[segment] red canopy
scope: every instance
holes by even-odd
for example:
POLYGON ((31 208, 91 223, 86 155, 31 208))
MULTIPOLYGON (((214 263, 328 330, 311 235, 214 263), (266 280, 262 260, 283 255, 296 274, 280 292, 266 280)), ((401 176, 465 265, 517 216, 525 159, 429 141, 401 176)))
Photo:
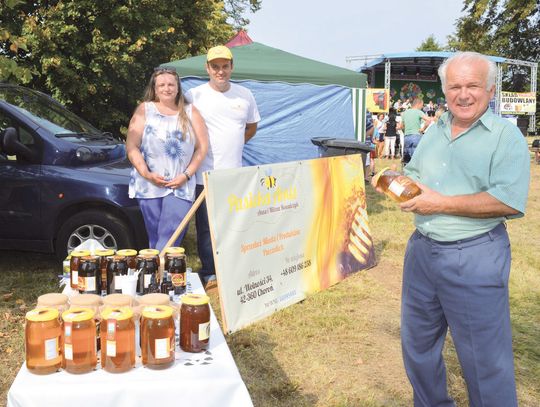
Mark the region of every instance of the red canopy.
POLYGON ((238 46, 241 46, 253 43, 253 41, 252 40, 244 30, 240 30, 229 42, 224 45, 230 48, 238 46))

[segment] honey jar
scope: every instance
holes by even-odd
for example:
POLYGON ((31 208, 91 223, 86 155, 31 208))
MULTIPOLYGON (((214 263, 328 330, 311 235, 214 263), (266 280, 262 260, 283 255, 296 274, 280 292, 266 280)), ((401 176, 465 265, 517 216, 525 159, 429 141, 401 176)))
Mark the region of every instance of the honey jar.
POLYGON ((156 292, 159 288, 157 283, 157 279, 159 264, 158 256, 151 254, 145 255, 139 255, 137 258, 137 267, 139 274, 137 285, 137 293, 141 295, 156 292))
POLYGON ((80 294, 101 294, 101 281, 100 258, 97 256, 85 256, 80 258, 78 274, 78 289, 80 294))
POLYGON ((182 304, 180 310, 180 348, 185 351, 194 353, 201 352, 208 349, 210 333, 210 318, 209 297, 201 294, 187 294, 182 297, 182 304))
POLYGON ((118 255, 107 257, 107 280, 107 286, 106 290, 107 294, 122 293, 123 278, 128 274, 128 266, 127 262, 126 257, 118 255))
POLYGON ((139 251, 139 255, 142 256, 147 257, 151 257, 155 258, 156 261, 159 268, 160 263, 159 250, 155 249, 142 249, 139 251))
POLYGON ((123 250, 118 250, 117 253, 120 256, 124 256, 126 259, 128 267, 128 273, 126 274, 132 274, 136 271, 137 263, 137 251, 133 249, 121 249, 123 250))
POLYGON ((187 278, 186 276, 187 266, 186 259, 183 248, 179 248, 181 251, 170 253, 165 253, 165 271, 171 276, 171 280, 174 290, 174 295, 178 296, 184 294, 186 291, 187 278))
POLYGON ((381 188, 386 195, 398 203, 407 201, 423 193, 413 180, 408 177, 388 168, 385 168, 378 172, 373 179, 373 183, 379 188, 381 188))
POLYGON ((78 290, 78 284, 79 282, 78 277, 78 273, 80 261, 80 257, 89 256, 91 251, 85 250, 81 250, 79 251, 75 251, 71 252, 70 265, 70 285, 73 290, 78 290))
POLYGON ((101 338, 101 365, 103 369, 111 373, 119 373, 127 371, 131 369, 135 366, 135 325, 133 319, 133 311, 128 307, 120 307, 118 308, 105 308, 102 313, 101 328, 102 335, 101 338))
POLYGON ((26 315, 25 340, 26 350, 26 365, 28 370, 35 374, 47 374, 55 372, 60 369, 62 362, 62 356, 60 352, 62 330, 59 318, 59 313, 57 309, 51 308, 39 308, 28 312, 26 315))
POLYGON ((107 289, 108 285, 107 276, 107 259, 115 254, 112 249, 99 249, 95 251, 95 255, 99 257, 99 266, 101 277, 101 295, 104 296, 108 294, 107 289))
POLYGON ((95 368, 97 363, 96 340, 96 324, 94 320, 94 311, 88 308, 72 308, 62 313, 62 318, 64 322, 63 333, 64 342, 63 351, 63 367, 67 372, 77 374, 90 372, 95 368))
POLYGON ((58 293, 47 293, 39 296, 37 300, 37 304, 36 308, 53 308, 57 309, 60 315, 64 311, 69 308, 68 301, 68 296, 64 294, 58 293))
POLYGON ((163 369, 173 365, 175 357, 175 327, 173 317, 173 308, 164 305, 162 306, 150 306, 143 308, 141 324, 141 338, 142 360, 143 365, 152 369, 163 369))

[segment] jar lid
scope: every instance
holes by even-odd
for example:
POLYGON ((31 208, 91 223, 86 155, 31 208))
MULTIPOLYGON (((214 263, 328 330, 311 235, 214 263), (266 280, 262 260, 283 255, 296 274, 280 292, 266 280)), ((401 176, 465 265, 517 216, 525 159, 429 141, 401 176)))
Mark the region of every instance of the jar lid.
POLYGON ((390 169, 389 167, 385 167, 376 174, 373 178, 373 182, 376 186, 377 185, 380 177, 384 172, 390 169))
POLYGON ((147 306, 143 308, 142 314, 144 318, 157 319, 162 319, 171 317, 173 313, 173 308, 169 306, 165 305, 161 305, 157 306, 147 306))
POLYGON ((201 305, 208 304, 209 300, 209 296, 202 294, 186 294, 181 298, 182 304, 191 305, 201 305))
POLYGON ((79 259, 83 262, 92 261, 96 262, 99 258, 99 257, 95 255, 86 255, 88 256, 83 256, 79 259))
POLYGON ((36 309, 30 311, 26 313, 26 320, 34 322, 44 322, 53 320, 58 318, 59 314, 59 310, 52 308, 42 308, 36 309))
POLYGON ((62 319, 66 322, 80 322, 90 320, 94 318, 95 312, 88 308, 72 308, 62 313, 62 319))
POLYGON ((38 297, 37 302, 37 306, 52 307, 62 305, 66 305, 68 302, 68 296, 64 294, 60 293, 48 293, 42 295, 38 297))
POLYGON ((133 317, 133 312, 130 307, 108 307, 101 313, 102 319, 113 319, 121 321, 121 320, 125 320, 129 319, 133 317))
POLYGON ((165 249, 165 253, 170 254, 183 254, 185 253, 185 249, 182 247, 169 247, 165 249))
POLYGON ((114 307, 131 306, 133 302, 133 298, 130 295, 117 293, 118 294, 110 294, 104 297, 103 299, 103 303, 108 306, 114 307))
POLYGON ((142 296, 139 298, 139 302, 141 305, 148 306, 153 306, 168 305, 170 304, 170 300, 169 295, 161 293, 151 293, 142 296))
POLYGON ((146 256, 152 256, 159 255, 159 250, 155 249, 143 249, 139 251, 139 255, 146 256))
POLYGON ((77 251, 72 251, 71 254, 72 257, 77 257, 88 256, 91 254, 89 250, 75 250, 77 251))
POLYGON ((73 295, 70 299, 70 304, 74 306, 85 307, 90 306, 94 307, 95 306, 99 306, 102 304, 102 300, 100 296, 95 294, 82 294, 78 295, 73 295))
POLYGON ((137 255, 137 251, 133 249, 123 249, 117 251, 117 254, 123 256, 135 256, 137 255))
POLYGON ((103 257, 106 256, 110 256, 114 255, 114 250, 110 249, 99 249, 95 251, 95 255, 103 257))

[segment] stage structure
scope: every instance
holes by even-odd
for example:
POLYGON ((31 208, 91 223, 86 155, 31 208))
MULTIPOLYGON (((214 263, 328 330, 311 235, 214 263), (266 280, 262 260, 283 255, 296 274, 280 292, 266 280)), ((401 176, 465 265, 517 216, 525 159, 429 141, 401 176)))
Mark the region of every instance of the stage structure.
MULTIPOLYGON (((452 56, 454 52, 428 52, 391 53, 387 54, 346 56, 347 67, 353 69, 353 65, 363 64, 358 68, 354 68, 356 71, 368 74, 368 87, 389 89, 391 99, 395 100, 409 98, 421 95, 425 101, 432 100, 437 103, 445 100, 442 92, 437 70, 444 60, 452 56)), ((530 93, 536 96, 537 86, 538 63, 527 61, 511 59, 495 56, 485 55, 497 64, 497 70, 496 91, 492 106, 496 114, 504 114, 504 110, 501 105, 503 65, 514 65, 530 68, 530 93)), ((532 112, 528 112, 521 117, 528 118, 528 132, 535 133, 536 129, 536 109, 532 112)))

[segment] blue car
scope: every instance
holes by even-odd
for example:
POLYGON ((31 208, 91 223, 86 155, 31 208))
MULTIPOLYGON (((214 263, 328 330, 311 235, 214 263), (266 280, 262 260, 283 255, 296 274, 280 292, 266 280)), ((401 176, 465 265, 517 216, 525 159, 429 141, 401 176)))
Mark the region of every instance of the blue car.
POLYGON ((123 141, 97 129, 45 94, 16 85, 0 84, 0 249, 10 249, 56 253, 59 258, 63 258, 74 248, 88 239, 95 239, 105 247, 110 249, 147 247, 147 237, 142 216, 136 200, 128 198, 129 176, 131 165, 127 159, 123 141))

